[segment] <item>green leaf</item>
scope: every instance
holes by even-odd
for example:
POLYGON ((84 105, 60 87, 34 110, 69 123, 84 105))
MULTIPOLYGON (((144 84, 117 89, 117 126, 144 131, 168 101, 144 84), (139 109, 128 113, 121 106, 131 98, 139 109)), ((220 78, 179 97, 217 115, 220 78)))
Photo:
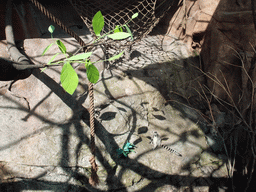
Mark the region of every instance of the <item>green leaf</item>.
POLYGON ((61 53, 58 53, 54 55, 47 64, 50 65, 48 64, 52 64, 51 63, 55 58, 56 56, 60 54, 61 53))
POLYGON ((87 77, 91 83, 97 83, 97 82, 99 78, 99 72, 97 68, 92 64, 85 64, 86 69, 87 77))
POLYGON ((74 60, 72 61, 77 60, 83 60, 91 56, 92 52, 86 52, 88 53, 83 53, 76 55, 75 55, 71 57, 66 59, 67 60, 74 60))
POLYGON ((123 149, 125 152, 129 152, 130 151, 129 148, 131 144, 128 142, 124 145, 123 149))
MULTIPOLYGON (((53 63, 51 63, 55 58, 58 54, 59 56, 59 53, 58 53, 54 55, 47 64, 47 65, 51 65, 53 63)), ((42 72, 48 67, 44 67, 46 68, 41 69, 41 73, 42 72)))
POLYGON ((42 72, 48 67, 44 67, 45 68, 41 69, 41 73, 42 72))
POLYGON ((135 19, 138 15, 138 13, 136 13, 132 15, 132 19, 135 19))
POLYGON ((62 86, 66 92, 67 92, 71 95, 73 94, 76 89, 78 85, 79 79, 78 81, 78 76, 77 74, 69 62, 65 63, 62 69, 60 77, 61 82, 62 86))
POLYGON ((95 34, 97 35, 95 36, 100 36, 100 32, 101 32, 104 26, 104 18, 101 12, 102 11, 98 11, 94 16, 92 22, 93 29, 95 34))
POLYGON ((56 44, 57 44, 61 52, 64 54, 66 53, 66 48, 64 44, 59 40, 56 40, 56 44))
POLYGON ((114 33, 121 32, 123 32, 122 26, 121 28, 119 25, 117 25, 114 30, 114 33))
POLYGON ((108 37, 114 40, 120 40, 125 39, 131 36, 131 34, 129 33, 123 32, 119 32, 117 33, 116 33, 108 35, 108 37))
POLYGON ((52 42, 51 44, 46 47, 42 54, 42 56, 48 51, 53 44, 52 42))
POLYGON ((55 28, 53 25, 51 25, 48 27, 48 31, 52 34, 54 32, 55 28))
POLYGON ((127 157, 127 153, 123 153, 125 157, 127 157))
POLYGON ((123 150, 120 148, 116 150, 119 156, 123 153, 123 150))
POLYGON ((126 25, 124 25, 127 31, 131 36, 132 41, 133 40, 133 36, 131 31, 129 27, 125 24, 126 25))
POLYGON ((124 51, 123 51, 117 55, 114 56, 108 59, 108 61, 110 61, 115 60, 119 58, 123 55, 124 51))

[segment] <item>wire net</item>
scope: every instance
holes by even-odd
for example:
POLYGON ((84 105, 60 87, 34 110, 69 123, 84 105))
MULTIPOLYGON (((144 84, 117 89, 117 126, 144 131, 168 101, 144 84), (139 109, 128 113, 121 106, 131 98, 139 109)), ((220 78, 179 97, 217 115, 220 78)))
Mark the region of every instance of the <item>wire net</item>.
POLYGON ((102 31, 104 34, 114 29, 118 25, 122 25, 130 21, 127 25, 130 28, 134 38, 134 41, 126 40, 125 43, 127 45, 140 39, 152 31, 153 27, 158 23, 161 17, 163 17, 167 10, 170 8, 173 1, 171 0, 69 0, 78 13, 92 34, 94 35, 92 24, 92 20, 94 15, 99 11, 101 11, 104 18, 105 25, 102 31), (130 19, 136 12, 140 15, 133 20, 130 19))

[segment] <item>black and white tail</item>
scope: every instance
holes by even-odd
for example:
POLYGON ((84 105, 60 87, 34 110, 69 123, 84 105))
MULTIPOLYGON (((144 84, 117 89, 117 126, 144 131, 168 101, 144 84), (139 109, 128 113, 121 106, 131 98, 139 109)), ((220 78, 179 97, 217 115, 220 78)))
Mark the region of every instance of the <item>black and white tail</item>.
POLYGON ((162 147, 168 151, 175 154, 176 155, 182 157, 182 155, 178 152, 176 150, 172 149, 169 147, 165 145, 161 144, 161 148, 162 147))
POLYGON ((156 149, 158 147, 162 147, 168 151, 177 155, 178 156, 182 157, 182 155, 178 152, 176 150, 172 149, 169 147, 165 145, 161 144, 161 138, 159 134, 155 131, 153 131, 153 136, 151 138, 151 142, 149 143, 153 144, 153 149, 156 149))

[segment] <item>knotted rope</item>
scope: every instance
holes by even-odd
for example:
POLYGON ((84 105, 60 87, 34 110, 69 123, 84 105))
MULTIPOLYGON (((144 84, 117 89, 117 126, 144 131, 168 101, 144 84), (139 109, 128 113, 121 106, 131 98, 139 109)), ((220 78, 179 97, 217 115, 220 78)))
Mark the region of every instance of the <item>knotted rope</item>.
MULTIPOLYGON (((97 171, 98 167, 95 160, 95 136, 94 117, 94 102, 93 85, 90 81, 89 84, 89 93, 90 107, 89 111, 90 115, 90 122, 91 136, 91 140, 90 144, 92 156, 90 159, 90 162, 92 167, 91 171, 92 169, 91 177, 89 178, 89 182, 92 186, 96 186, 99 182, 97 171)), ((30 0, 38 9, 52 21, 56 24, 68 34, 73 37, 77 40, 81 47, 85 47, 86 45, 84 41, 73 31, 65 26, 62 22, 51 13, 41 4, 36 0, 30 0)))

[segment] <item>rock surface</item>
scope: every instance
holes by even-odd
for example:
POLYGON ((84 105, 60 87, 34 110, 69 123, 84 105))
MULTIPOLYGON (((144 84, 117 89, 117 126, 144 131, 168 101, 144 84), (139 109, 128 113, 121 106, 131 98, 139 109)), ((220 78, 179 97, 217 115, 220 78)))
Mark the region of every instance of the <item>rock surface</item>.
MULTIPOLYGON (((170 36, 177 38, 184 41, 191 50, 195 50, 200 53, 202 47, 204 38, 205 32, 214 14, 217 7, 221 0, 210 0, 204 1, 206 0, 188 1, 177 0, 173 2, 175 2, 175 6, 166 14, 165 19, 161 20, 161 25, 163 25, 165 29, 167 37, 170 36)), ((235 5, 236 3, 231 2, 235 5)))
MULTIPOLYGON (((1 167, 0 178, 2 183, 0 187, 1 191, 45 190, 54 191, 170 191, 178 190, 183 191, 193 186, 196 191, 221 188, 226 181, 225 158, 220 158, 211 152, 206 143, 204 132, 207 132, 206 121, 201 117, 199 112, 185 104, 180 97, 174 97, 174 93, 179 94, 186 98, 196 96, 194 89, 198 85, 196 79, 200 80, 198 73, 192 60, 187 59, 190 55, 186 45, 177 41, 171 43, 165 42, 165 48, 161 45, 162 36, 149 36, 133 46, 129 59, 116 62, 109 65, 109 70, 104 69, 103 63, 96 63, 97 68, 101 70, 101 77, 94 87, 96 115, 96 154, 100 184, 96 187, 89 186, 88 180, 90 173, 90 165, 89 160, 91 156, 89 144, 90 139, 89 118, 89 102, 86 75, 82 66, 76 67, 80 82, 78 88, 72 96, 65 92, 60 84, 60 76, 61 67, 52 67, 41 73, 38 69, 29 78, 12 83, 8 82, 1 82, 0 109, 1 113, 0 163, 1 167), (149 141, 154 129, 162 136, 162 143, 180 152, 182 158, 161 148, 153 150, 149 141), (136 153, 130 153, 128 158, 119 158, 116 150, 124 145, 128 141, 134 143, 136 153)), ((31 39, 24 41, 24 50, 34 63, 38 64, 47 62, 55 53, 59 52, 58 47, 53 47, 47 56, 42 57, 41 54, 46 46, 51 43, 53 39, 31 39)), ((63 40, 69 52, 75 52, 79 47, 70 37, 63 40)), ((93 59, 103 57, 103 53, 98 49, 93 59)))

